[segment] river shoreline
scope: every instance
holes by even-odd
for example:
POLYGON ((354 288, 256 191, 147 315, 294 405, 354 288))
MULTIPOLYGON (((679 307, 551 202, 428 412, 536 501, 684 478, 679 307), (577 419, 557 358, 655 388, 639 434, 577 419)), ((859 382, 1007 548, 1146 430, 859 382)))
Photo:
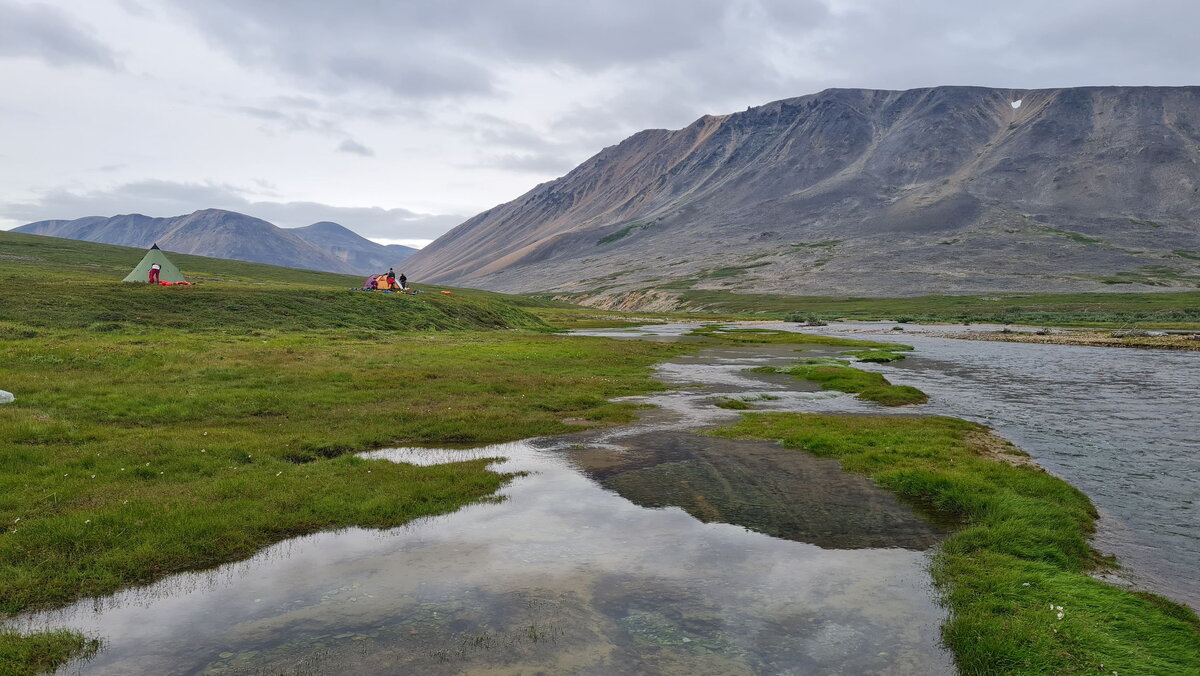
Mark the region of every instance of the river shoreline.
POLYGON ((1104 332, 1077 332, 1041 334, 1037 333, 997 331, 999 332, 968 332, 946 335, 945 337, 966 340, 1027 343, 1057 345, 1072 345, 1094 347, 1108 347, 1163 350, 1200 351, 1200 339, 1195 338, 1190 334, 1169 334, 1161 336, 1129 337, 1116 337, 1104 332))

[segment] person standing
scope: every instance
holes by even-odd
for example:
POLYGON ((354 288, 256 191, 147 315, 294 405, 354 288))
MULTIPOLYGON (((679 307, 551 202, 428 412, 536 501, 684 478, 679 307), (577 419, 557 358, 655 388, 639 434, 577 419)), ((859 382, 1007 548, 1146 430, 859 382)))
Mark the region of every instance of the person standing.
POLYGON ((393 268, 389 268, 386 276, 389 282, 394 286, 396 279, 396 275, 393 268))
POLYGON ((401 290, 407 290, 407 278, 402 272, 398 279, 401 290))
POLYGON ((154 263, 150 266, 148 282, 156 284, 160 282, 159 276, 160 276, 161 265, 157 263, 154 263))

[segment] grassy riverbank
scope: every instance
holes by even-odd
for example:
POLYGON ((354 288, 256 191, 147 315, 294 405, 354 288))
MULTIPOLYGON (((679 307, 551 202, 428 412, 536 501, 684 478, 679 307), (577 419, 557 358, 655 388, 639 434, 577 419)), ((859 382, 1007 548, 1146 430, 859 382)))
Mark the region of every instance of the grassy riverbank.
POLYGON ((691 331, 688 335, 702 337, 722 342, 741 344, 813 345, 853 347, 862 350, 875 350, 892 352, 909 351, 913 350, 912 346, 893 343, 817 335, 810 333, 803 333, 761 328, 737 328, 722 324, 706 324, 691 331))
POLYGON ((926 403, 929 398, 924 392, 912 386, 894 385, 881 374, 860 370, 847 365, 823 362, 805 363, 787 368, 761 367, 753 370, 761 372, 776 372, 787 373, 801 379, 820 384, 823 390, 831 390, 856 394, 857 399, 874 402, 886 406, 899 406, 926 403))
MULTIPOLYGON (((678 311, 781 318, 801 315, 816 319, 884 320, 935 323, 990 323, 1041 326, 1070 326, 1112 328, 1128 327, 1200 330, 1200 291, 1176 291, 1157 293, 1077 293, 1071 294, 1003 293, 972 295, 904 297, 795 296, 772 294, 736 293, 722 290, 683 288, 664 290, 675 297, 678 311)), ((559 295, 558 297, 586 302, 591 294, 559 295)), ((636 291, 631 296, 644 296, 646 291, 636 291)))
POLYGON ((1121 332, 1074 331, 1064 333, 1055 333, 1019 331, 963 333, 951 336, 960 339, 1062 345, 1072 345, 1096 347, 1117 347, 1141 349, 1154 349, 1200 351, 1200 340, 1192 334, 1173 334, 1160 336, 1140 335, 1135 332, 1131 335, 1121 332))
MULTIPOLYGON (((0 408, 0 615, 56 607, 79 599, 250 556, 268 544, 314 531, 350 526, 391 527, 424 515, 442 513, 491 495, 507 480, 475 462, 424 468, 356 458, 357 451, 400 445, 486 444, 577 429, 578 424, 629 421, 634 408, 608 399, 657 389, 648 377, 650 366, 688 347, 556 336, 524 308, 541 302, 470 291, 402 296, 348 291, 344 276, 174 255, 185 272, 207 280, 195 288, 154 287, 116 282, 142 256, 138 250, 2 233, 0 267, 0 388, 16 393, 16 401, 0 408), (42 279, 43 270, 65 259, 86 283, 69 287, 42 279), (8 245, 25 239, 18 255, 8 245)), ((93 646, 76 633, 56 632, 25 636, 0 631, 0 673, 34 673, 93 646)))
POLYGON ((1200 673, 1200 620, 1188 609, 1155 596, 1116 588, 1087 575, 1099 559, 1087 543, 1097 514, 1087 497, 1065 482, 1021 461, 1019 451, 989 435, 980 425, 950 418, 906 418, 770 413, 754 413, 715 433, 721 436, 775 440, 788 447, 841 461, 847 470, 864 474, 896 493, 959 520, 964 525, 948 538, 934 558, 932 570, 951 614, 943 632, 963 674, 1025 674, 1116 673, 1121 676, 1200 673))
POLYGON ((1148 293, 1011 294, 1007 293, 978 296, 931 296, 900 298, 878 298, 744 294, 713 290, 688 290, 680 294, 681 307, 694 311, 739 314, 767 314, 779 316, 803 314, 822 319, 882 319, 905 322, 1017 324, 1035 326, 1087 326, 1111 328, 1134 325, 1146 328, 1200 329, 1200 291, 1148 293))

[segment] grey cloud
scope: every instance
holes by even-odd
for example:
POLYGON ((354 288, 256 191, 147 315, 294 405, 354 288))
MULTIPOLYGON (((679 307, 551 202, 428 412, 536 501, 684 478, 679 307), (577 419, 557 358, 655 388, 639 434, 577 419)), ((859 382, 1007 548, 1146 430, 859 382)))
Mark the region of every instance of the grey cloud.
POLYGON ((25 4, 4 0, 0 0, 0 58, 36 58, 54 66, 84 65, 108 69, 118 69, 118 61, 114 52, 91 34, 88 27, 79 23, 59 9, 43 4, 25 4))
POLYGON ((371 157, 375 154, 372 149, 358 142, 351 139, 344 139, 337 148, 339 152, 361 155, 365 157, 371 157))
POLYGON ((512 171, 560 175, 566 173, 583 159, 594 153, 594 134, 578 129, 558 128, 557 133, 545 134, 527 125, 488 114, 471 115, 470 123, 457 129, 461 133, 474 136, 480 146, 495 151, 475 164, 465 164, 464 168, 488 167, 512 171))
MULTIPOLYGON (((450 3, 359 3, 357 8, 320 0, 295 0, 285 3, 262 0, 213 0, 201 3, 171 0, 179 12, 195 23, 211 41, 250 66, 272 68, 328 93, 363 86, 378 88, 404 98, 422 99, 498 94, 499 70, 512 66, 547 67, 560 65, 590 73, 622 68, 638 69, 672 61, 698 62, 716 67, 748 46, 740 41, 730 49, 730 35, 743 36, 745 32, 778 30, 795 37, 830 19, 830 12, 819 0, 665 0, 619 3, 603 0, 583 0, 565 3, 536 0, 478 0, 450 3)), ((703 67, 684 67, 690 73, 703 73, 703 67)))
POLYGON ((245 195, 254 191, 219 183, 182 183, 152 180, 125 184, 109 190, 78 192, 61 189, 47 192, 31 202, 0 204, 0 218, 9 220, 14 225, 48 219, 72 219, 88 216, 138 213, 158 217, 175 216, 206 208, 219 208, 248 214, 285 227, 299 227, 322 221, 338 222, 363 236, 396 239, 434 239, 467 218, 459 215, 424 214, 401 208, 363 207, 342 207, 306 201, 286 202, 249 200, 245 195))
POLYGON ((569 155, 562 153, 508 153, 494 156, 485 160, 481 165, 507 170, 543 174, 563 175, 580 163, 569 155))
POLYGON ((275 128, 287 131, 308 131, 332 135, 345 135, 340 125, 329 116, 324 114, 314 114, 309 112, 283 108, 266 108, 257 106, 244 105, 231 107, 236 112, 263 121, 266 128, 275 128))
POLYGON ((136 0, 118 0, 118 5, 131 15, 142 18, 146 18, 154 16, 154 12, 140 1, 136 0))

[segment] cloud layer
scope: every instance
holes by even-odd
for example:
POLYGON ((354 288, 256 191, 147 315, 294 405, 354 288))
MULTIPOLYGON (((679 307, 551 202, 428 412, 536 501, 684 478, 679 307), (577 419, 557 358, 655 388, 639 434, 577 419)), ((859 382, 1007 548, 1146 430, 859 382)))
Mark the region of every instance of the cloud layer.
POLYGON ((1113 84, 1195 85, 1200 2, 1160 0, 1151 6, 1126 0, 1010 0, 1004 3, 965 3, 958 0, 646 0, 461 0, 452 3, 301 0, 44 0, 0 0, 0 140, 0 223, 135 211, 163 217, 206 207, 257 209, 256 216, 298 224, 327 217, 382 239, 422 238, 563 173, 600 150, 643 128, 678 128, 705 114, 720 114, 829 87, 907 88, 951 83, 1022 88, 1113 84))
POLYGON ((53 66, 81 65, 110 69, 117 69, 117 57, 113 51, 90 34, 90 28, 73 18, 63 10, 44 4, 25 4, 6 1, 0 3, 0 58, 30 58, 40 60, 53 66))

